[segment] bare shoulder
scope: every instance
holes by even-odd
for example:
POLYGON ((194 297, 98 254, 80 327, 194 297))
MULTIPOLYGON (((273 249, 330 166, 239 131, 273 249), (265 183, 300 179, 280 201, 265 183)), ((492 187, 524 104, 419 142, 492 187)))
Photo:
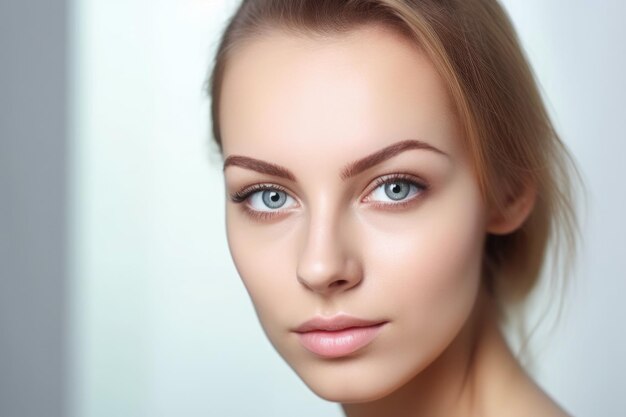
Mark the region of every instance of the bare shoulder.
POLYGON ((479 384, 484 388, 475 414, 484 417, 573 417, 533 379, 512 352, 502 333, 497 326, 484 327, 483 344, 476 356, 476 366, 480 368, 479 384))
POLYGON ((520 406, 524 408, 523 413, 518 416, 534 416, 557 417, 571 417, 558 403, 539 387, 535 383, 531 381, 528 388, 524 389, 520 394, 518 398, 520 402, 520 406))
POLYGON ((499 415, 503 417, 526 417, 531 416, 554 417, 572 417, 568 412, 551 397, 529 377, 525 375, 513 384, 512 389, 508 394, 508 401, 509 405, 504 413, 499 415))
POLYGON ((490 364, 486 365, 490 370, 489 374, 489 391, 488 400, 484 402, 486 415, 497 417, 527 417, 531 416, 552 417, 573 417, 535 381, 512 355, 508 349, 502 349, 501 351, 495 350, 491 352, 493 355, 490 364))

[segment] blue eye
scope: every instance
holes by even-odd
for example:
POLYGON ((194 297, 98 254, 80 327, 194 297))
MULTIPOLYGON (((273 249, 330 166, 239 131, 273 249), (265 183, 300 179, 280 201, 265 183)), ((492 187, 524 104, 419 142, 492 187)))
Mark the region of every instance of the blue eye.
POLYGON ((404 199, 408 196, 411 190, 411 187, 416 188, 414 185, 409 184, 405 182, 396 182, 392 183, 386 184, 384 186, 385 195, 395 201, 404 199))
POLYGON ((368 200, 387 202, 400 202, 408 200, 425 190, 426 187, 416 183, 410 180, 397 178, 399 179, 385 179, 379 182, 378 186, 372 191, 368 200))
POLYGON ((273 211, 282 208, 291 206, 295 201, 291 196, 284 191, 272 188, 268 188, 262 190, 254 191, 248 195, 249 205, 253 210, 260 211, 273 211))

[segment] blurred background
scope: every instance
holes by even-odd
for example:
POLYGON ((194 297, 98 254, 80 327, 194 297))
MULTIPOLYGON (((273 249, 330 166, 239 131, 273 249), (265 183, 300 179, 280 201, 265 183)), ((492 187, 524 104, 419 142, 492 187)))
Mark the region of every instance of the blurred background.
MULTIPOLYGON (((210 143, 209 101, 202 90, 220 32, 238 2, 233 0, 42 0, 20 1, 0 0, 0 417, 277 416, 342 416, 339 406, 314 396, 278 355, 263 334, 245 290, 236 273, 227 250, 223 217, 224 194, 219 157, 210 143)), ((531 342, 537 365, 531 369, 541 385, 574 416, 624 417, 626 408, 623 379, 626 374, 626 227, 625 166, 626 26, 622 25, 626 7, 624 1, 507 0, 502 2, 511 16, 539 80, 556 126, 581 167, 589 192, 589 209, 583 220, 583 246, 563 314, 556 326, 542 325, 531 342)), ((549 292, 537 292, 537 305, 553 303, 549 292)), ((536 308, 530 317, 540 317, 542 309, 536 308)))

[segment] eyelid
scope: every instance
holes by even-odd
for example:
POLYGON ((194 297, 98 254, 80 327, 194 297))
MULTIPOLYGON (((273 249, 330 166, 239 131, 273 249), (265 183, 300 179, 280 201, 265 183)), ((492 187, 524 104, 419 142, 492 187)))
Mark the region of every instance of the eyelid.
POLYGON ((277 184, 269 183, 257 183, 245 187, 235 192, 230 194, 231 200, 236 203, 240 203, 244 201, 250 197, 253 193, 266 190, 276 190, 287 193, 290 197, 291 196, 296 202, 297 200, 292 194, 289 190, 284 187, 277 184))

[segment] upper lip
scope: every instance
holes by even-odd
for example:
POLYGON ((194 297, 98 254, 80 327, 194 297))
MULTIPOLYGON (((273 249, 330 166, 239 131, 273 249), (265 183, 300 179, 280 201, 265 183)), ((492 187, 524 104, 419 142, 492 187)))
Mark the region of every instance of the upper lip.
POLYGON ((330 331, 335 331, 353 327, 362 327, 371 326, 384 323, 387 321, 385 320, 369 320, 363 319, 343 314, 342 314, 331 317, 318 316, 301 324, 293 331, 300 333, 319 330, 330 331))

